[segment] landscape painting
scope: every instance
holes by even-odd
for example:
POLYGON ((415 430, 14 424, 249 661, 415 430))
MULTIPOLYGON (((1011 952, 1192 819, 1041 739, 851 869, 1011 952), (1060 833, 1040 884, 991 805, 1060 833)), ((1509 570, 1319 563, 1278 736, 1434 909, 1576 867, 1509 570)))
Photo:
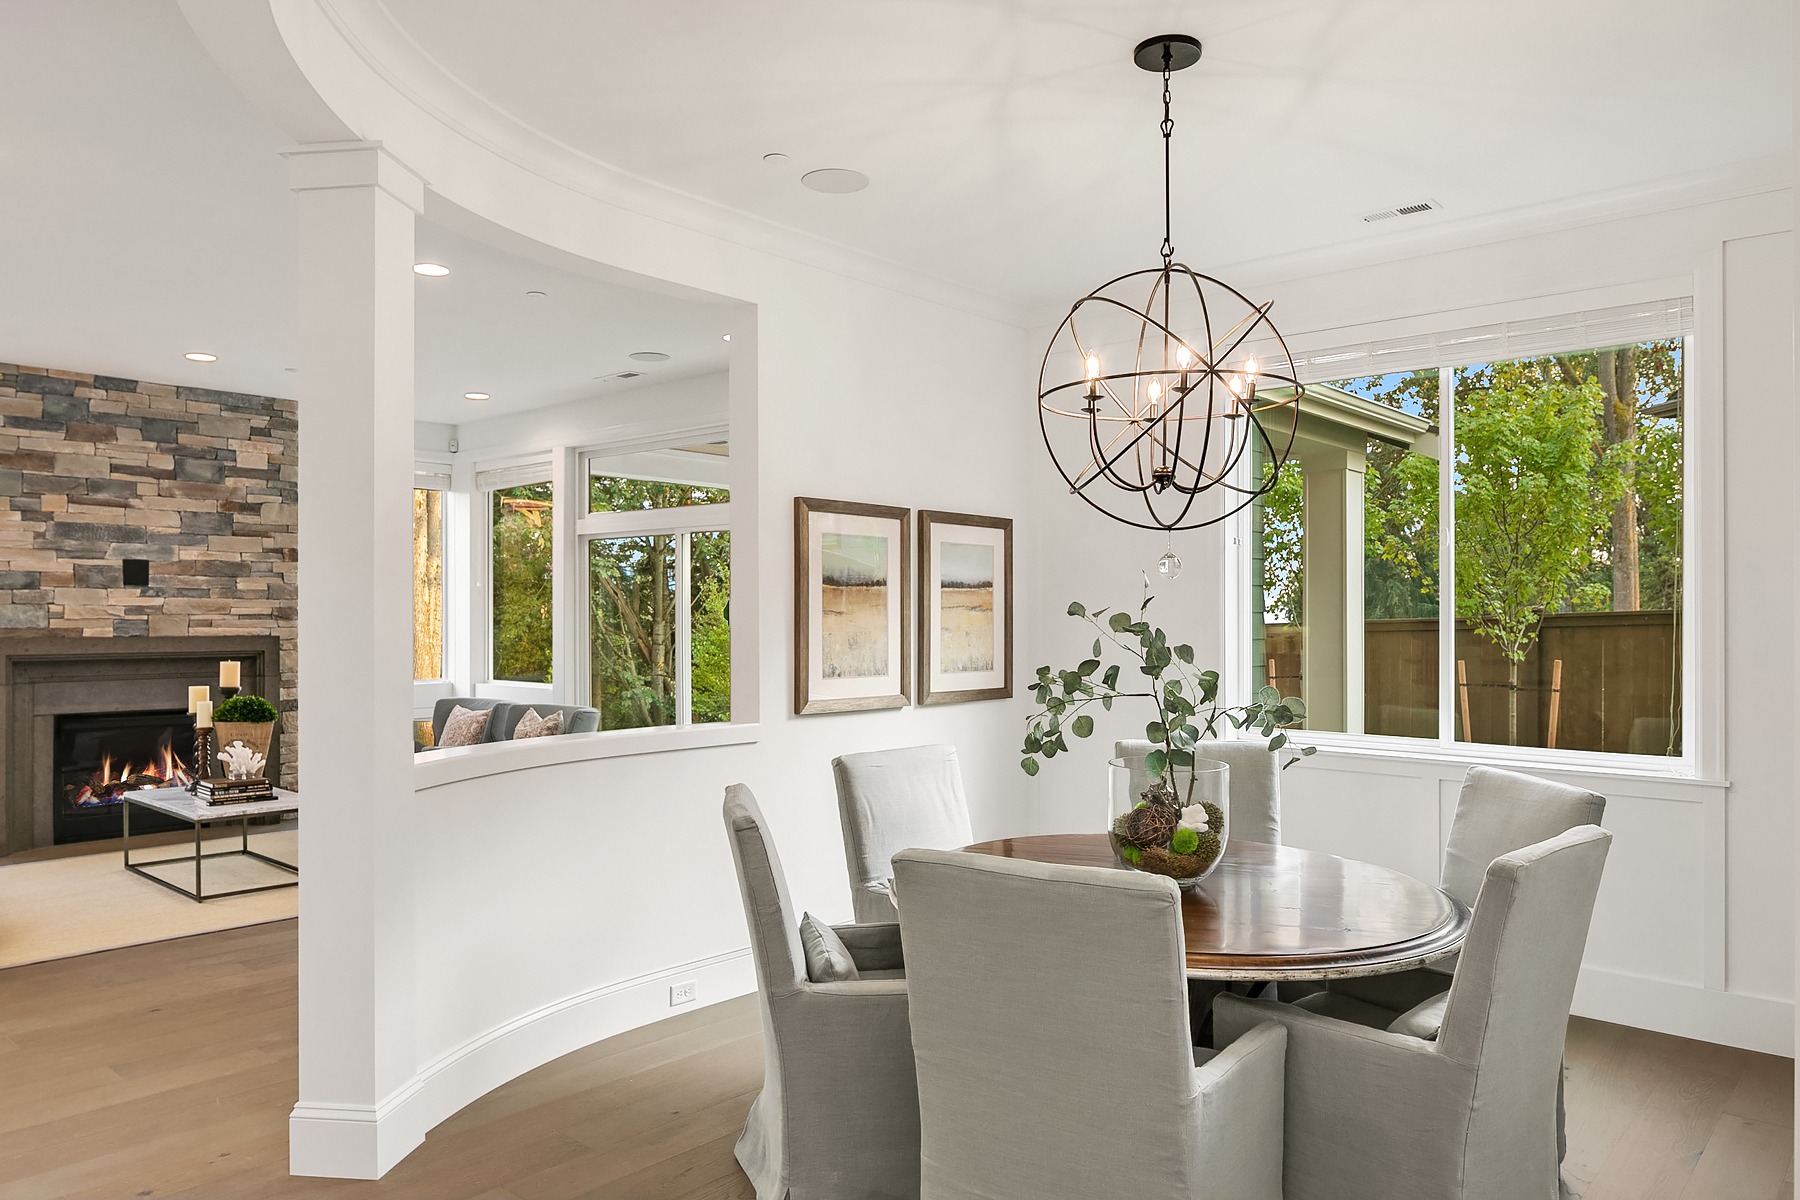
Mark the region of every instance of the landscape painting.
POLYGON ((919 514, 921 558, 919 703, 940 704, 1005 698, 1012 696, 1012 523, 1010 519, 924 510, 919 514))
POLYGON ((889 672, 888 607, 888 538, 882 536, 829 532, 821 534, 821 670, 826 679, 881 677, 889 672))
POLYGON ((899 707, 911 703, 911 512, 904 508, 799 497, 795 501, 795 713, 806 714, 899 707))
POLYGON ((937 555, 939 599, 939 663, 946 674, 993 670, 995 663, 995 548, 991 545, 943 540, 937 555))

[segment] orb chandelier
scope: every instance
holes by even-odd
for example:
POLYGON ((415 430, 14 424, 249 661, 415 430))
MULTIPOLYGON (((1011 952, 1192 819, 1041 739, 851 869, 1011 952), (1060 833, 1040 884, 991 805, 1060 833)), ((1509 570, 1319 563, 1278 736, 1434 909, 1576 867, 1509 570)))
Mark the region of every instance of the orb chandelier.
POLYGON ((1172 239, 1170 165, 1172 132, 1170 75, 1199 61, 1202 45, 1191 36, 1170 34, 1147 39, 1134 49, 1135 65, 1162 75, 1165 225, 1160 266, 1119 276, 1077 301, 1057 328, 1044 355, 1037 391, 1040 422, 1046 449, 1073 493, 1109 517, 1139 528, 1173 531, 1208 526, 1239 512, 1272 487, 1293 446, 1304 389, 1296 378, 1292 357, 1269 315, 1273 302, 1256 303, 1228 285, 1176 261, 1172 239), (1218 498, 1198 503, 1210 491, 1218 498))

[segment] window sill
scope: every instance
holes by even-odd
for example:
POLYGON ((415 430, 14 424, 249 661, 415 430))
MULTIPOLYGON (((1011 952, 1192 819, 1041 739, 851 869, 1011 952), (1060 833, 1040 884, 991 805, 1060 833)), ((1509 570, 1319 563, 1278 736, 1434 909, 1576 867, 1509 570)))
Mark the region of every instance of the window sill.
POLYGON ((756 742, 760 736, 758 723, 743 723, 570 734, 419 752, 415 756, 415 793, 468 780, 575 762, 756 742))
POLYGON ((1317 746, 1317 754, 1300 762, 1320 767, 1334 760, 1428 764, 1461 769, 1474 764, 1530 773, 1613 779, 1688 788, 1729 790, 1729 781, 1698 776, 1691 761, 1580 751, 1459 744, 1454 748, 1408 739, 1326 733, 1292 735, 1295 744, 1317 746))

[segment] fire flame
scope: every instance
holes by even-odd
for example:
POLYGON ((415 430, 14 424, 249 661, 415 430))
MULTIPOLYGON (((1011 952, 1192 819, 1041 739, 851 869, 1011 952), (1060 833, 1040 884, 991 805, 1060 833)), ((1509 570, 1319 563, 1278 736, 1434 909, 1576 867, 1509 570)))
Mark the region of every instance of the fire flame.
POLYGON ((127 761, 115 774, 113 759, 110 753, 103 755, 101 769, 69 798, 74 807, 92 807, 119 803, 124 793, 149 788, 187 786, 193 781, 187 765, 173 750, 170 740, 165 736, 154 756, 142 765, 127 761))

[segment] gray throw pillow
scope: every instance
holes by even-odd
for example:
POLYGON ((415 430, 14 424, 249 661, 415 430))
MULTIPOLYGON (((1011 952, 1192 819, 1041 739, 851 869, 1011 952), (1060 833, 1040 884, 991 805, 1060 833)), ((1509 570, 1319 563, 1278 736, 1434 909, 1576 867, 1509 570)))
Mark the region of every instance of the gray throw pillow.
POLYGON ((483 741, 488 723, 493 713, 493 709, 473 710, 457 704, 445 722, 442 733, 437 745, 444 748, 474 745, 483 741))
POLYGON ((807 913, 801 922, 800 929, 806 962, 808 979, 814 983, 824 983, 857 980, 860 975, 855 963, 840 936, 828 925, 807 913))
POLYGON ((562 731, 563 713, 559 711, 540 717, 534 709, 528 709, 515 728, 512 736, 514 740, 560 735, 562 731))

